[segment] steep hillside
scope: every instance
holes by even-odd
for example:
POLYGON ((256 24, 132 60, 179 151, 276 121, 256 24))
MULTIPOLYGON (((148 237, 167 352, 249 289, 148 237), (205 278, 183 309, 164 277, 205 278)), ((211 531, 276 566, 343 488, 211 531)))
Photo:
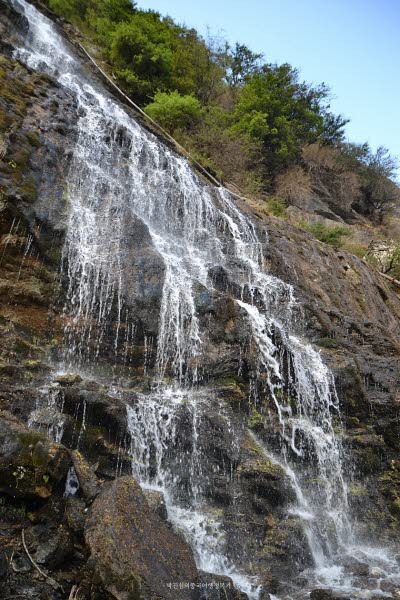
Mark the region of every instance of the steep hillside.
POLYGON ((387 224, 377 224, 349 204, 336 208, 344 170, 331 163, 335 149, 324 150, 317 140, 310 145, 289 189, 285 177, 275 181, 291 207, 274 217, 281 204, 270 196, 241 200, 209 184, 154 131, 149 130, 74 44, 81 36, 73 26, 48 12, 49 22, 28 3, 0 0, 0 133, 1 256, 0 271, 0 529, 0 597, 84 598, 192 600, 291 598, 397 597, 400 589, 398 547, 400 508, 399 365, 400 289, 365 260, 324 238, 328 221, 350 228, 366 247, 387 224), (330 181, 328 198, 298 182, 307 170, 322 187, 330 181))

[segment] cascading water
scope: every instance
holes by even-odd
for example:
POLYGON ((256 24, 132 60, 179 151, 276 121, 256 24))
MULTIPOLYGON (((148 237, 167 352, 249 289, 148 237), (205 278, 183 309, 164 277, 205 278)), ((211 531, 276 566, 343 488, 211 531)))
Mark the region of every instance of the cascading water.
MULTIPOLYGON (((204 490, 207 486, 208 476, 199 446, 202 442, 201 415, 207 412, 217 400, 209 394, 199 391, 167 388, 163 388, 161 393, 157 391, 151 396, 142 396, 134 407, 127 407, 128 425, 132 440, 133 474, 144 487, 162 492, 165 497, 169 518, 191 543, 195 551, 198 567, 207 572, 229 575, 235 583, 253 597, 257 599, 257 593, 250 581, 236 572, 234 565, 224 556, 224 535, 218 517, 204 501, 204 490), (177 445, 182 443, 182 429, 191 431, 185 449, 177 445)), ((229 415, 224 414, 224 408, 221 404, 220 414, 230 428, 229 415)), ((233 455, 239 450, 235 446, 235 439, 232 435, 231 439, 233 455)))
MULTIPOLYGON (((30 30, 25 45, 16 54, 32 68, 47 71, 76 96, 79 111, 78 136, 68 179, 69 220, 63 254, 63 272, 67 286, 65 348, 65 365, 89 368, 111 336, 115 355, 127 357, 129 345, 133 341, 136 326, 126 292, 129 287, 129 223, 138 218, 146 226, 153 245, 165 267, 158 329, 155 384, 152 393, 140 396, 135 406, 126 408, 131 437, 134 474, 144 486, 160 489, 165 495, 169 516, 175 525, 182 528, 192 544, 201 569, 228 575, 252 598, 258 598, 257 587, 239 573, 225 555, 223 531, 216 515, 208 509, 203 487, 207 477, 200 460, 201 417, 211 399, 192 387, 201 377, 202 332, 196 306, 197 289, 212 288, 209 273, 213 267, 222 266, 238 284, 237 307, 249 325, 252 340, 257 350, 256 366, 252 374, 251 401, 259 408, 266 397, 274 405, 279 421, 279 448, 263 451, 285 470, 296 492, 297 504, 290 510, 301 517, 319 577, 327 576, 339 553, 350 552, 356 541, 348 511, 347 492, 342 465, 343 450, 334 429, 335 421, 341 418, 332 375, 323 363, 320 355, 296 334, 302 316, 291 286, 264 272, 261 246, 253 224, 235 205, 227 191, 211 189, 201 182, 185 161, 144 130, 103 90, 91 83, 79 61, 68 48, 49 21, 24 0, 15 1, 29 20, 30 30), (177 447, 177 430, 182 419, 189 421, 190 443, 184 451, 177 447), (166 374, 173 375, 174 383, 168 387, 163 383, 166 374)), ((236 444, 234 427, 231 432, 231 444, 236 444)))

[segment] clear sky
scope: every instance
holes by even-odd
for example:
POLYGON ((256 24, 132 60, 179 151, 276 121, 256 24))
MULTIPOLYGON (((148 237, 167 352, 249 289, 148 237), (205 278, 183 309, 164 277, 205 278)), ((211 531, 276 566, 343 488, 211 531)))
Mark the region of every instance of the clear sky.
POLYGON ((232 43, 238 41, 247 45, 254 51, 264 53, 267 62, 287 62, 300 69, 304 79, 315 84, 325 82, 332 90, 334 97, 331 104, 333 110, 351 119, 347 127, 348 139, 357 142, 368 141, 374 149, 380 145, 386 146, 393 155, 400 157, 400 0, 166 0, 138 0, 138 6, 145 9, 150 8, 169 15, 180 23, 198 29, 202 34, 206 33, 208 26, 213 34, 223 33, 224 37, 232 43))

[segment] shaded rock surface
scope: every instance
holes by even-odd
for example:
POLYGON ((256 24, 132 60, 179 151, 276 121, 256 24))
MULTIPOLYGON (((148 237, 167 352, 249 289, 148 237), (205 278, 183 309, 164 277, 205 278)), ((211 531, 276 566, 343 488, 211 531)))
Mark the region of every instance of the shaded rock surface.
POLYGON ((27 496, 45 498, 51 495, 55 487, 63 482, 71 460, 68 451, 61 445, 51 441, 42 434, 28 428, 10 413, 1 410, 0 415, 0 491, 23 497, 27 496))
POLYGON ((100 490, 100 485, 96 477, 88 464, 80 452, 74 450, 71 454, 73 464, 80 488, 85 498, 90 502, 96 497, 100 490))
POLYGON ((181 586, 197 583, 197 571, 190 548, 177 534, 173 533, 149 507, 139 486, 132 478, 124 477, 104 487, 100 495, 93 504, 88 515, 85 532, 85 538, 91 554, 90 565, 95 577, 112 597, 119 600, 148 599, 155 597, 171 600, 186 600, 198 598, 198 591, 187 589, 181 586))
POLYGON ((220 576, 202 571, 199 571, 200 583, 200 595, 199 600, 248 600, 248 596, 236 588, 233 583, 232 579, 226 576, 220 576))

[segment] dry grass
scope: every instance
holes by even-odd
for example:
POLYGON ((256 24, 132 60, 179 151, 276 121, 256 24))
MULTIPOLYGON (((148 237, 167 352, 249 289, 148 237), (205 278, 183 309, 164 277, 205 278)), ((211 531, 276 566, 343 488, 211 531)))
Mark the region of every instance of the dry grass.
POLYGON ((296 166, 289 169, 285 172, 277 177, 276 182, 276 195, 290 204, 296 202, 304 202, 310 197, 312 190, 312 183, 310 175, 303 170, 300 166, 296 166))
POLYGON ((6 141, 2 135, 0 133, 0 160, 3 160, 7 152, 7 145, 6 141))
POLYGON ((333 170, 338 170, 338 158, 340 154, 340 151, 329 146, 324 146, 319 143, 314 143, 304 147, 302 151, 302 155, 305 162, 311 165, 317 165, 326 169, 333 170))

